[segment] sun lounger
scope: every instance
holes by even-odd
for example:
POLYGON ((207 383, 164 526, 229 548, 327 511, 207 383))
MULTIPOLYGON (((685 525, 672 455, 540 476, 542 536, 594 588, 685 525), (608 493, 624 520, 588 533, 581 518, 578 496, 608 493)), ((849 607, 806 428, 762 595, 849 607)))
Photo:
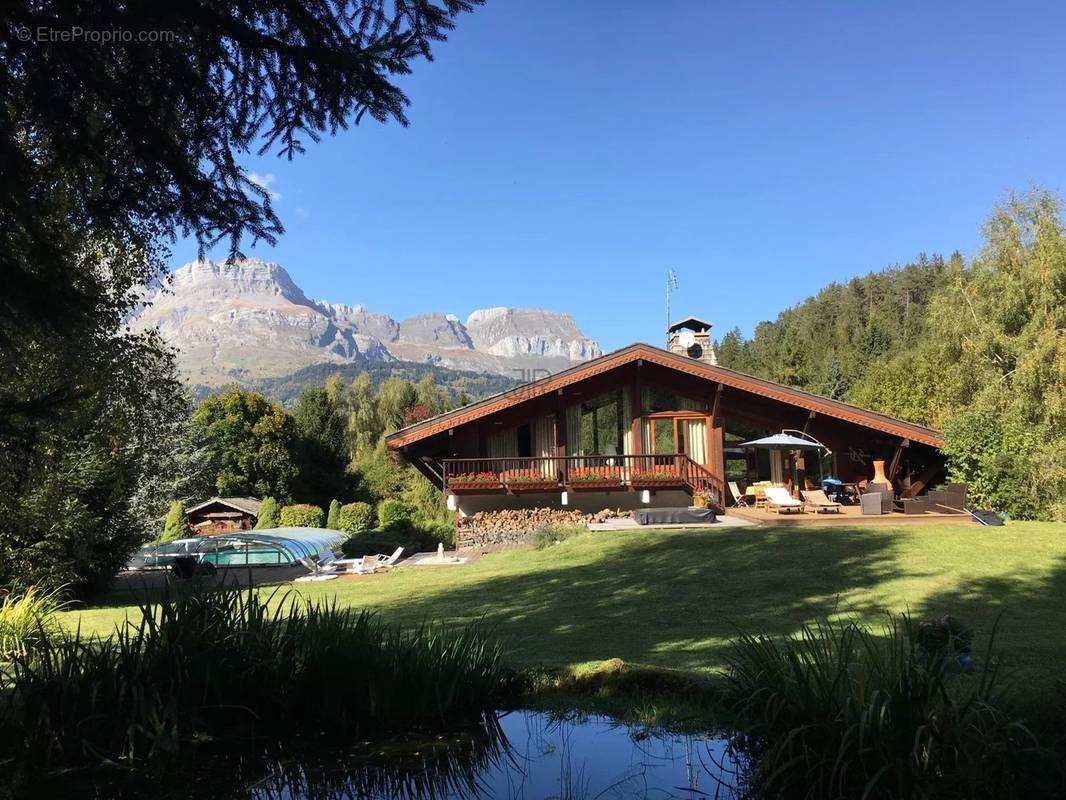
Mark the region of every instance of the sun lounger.
POLYGON ((404 547, 398 547, 389 557, 381 554, 371 556, 369 555, 360 558, 340 559, 333 561, 332 564, 338 567, 347 567, 346 572, 354 574, 371 574, 379 569, 387 569, 395 565, 404 551, 404 547))
POLYGON ((747 506, 747 501, 746 496, 739 488, 737 482, 731 480, 728 484, 729 490, 733 498, 733 507, 747 506))
POLYGON ((781 487, 766 487, 764 491, 768 508, 775 511, 780 514, 784 510, 802 513, 804 503, 791 497, 786 489, 781 487))
POLYGON ((820 489, 804 489, 801 493, 807 507, 814 509, 815 513, 833 511, 840 514, 841 504, 830 500, 826 495, 824 491, 820 489))
POLYGON ((298 561, 310 570, 310 574, 295 578, 295 581, 304 582, 312 582, 333 580, 337 578, 338 563, 332 554, 321 555, 303 558, 298 561))

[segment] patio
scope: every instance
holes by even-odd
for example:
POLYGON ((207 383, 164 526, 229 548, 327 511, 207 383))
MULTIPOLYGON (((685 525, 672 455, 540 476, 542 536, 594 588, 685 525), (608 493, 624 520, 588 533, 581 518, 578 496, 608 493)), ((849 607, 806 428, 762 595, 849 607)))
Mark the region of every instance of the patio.
POLYGON ((976 524, 968 514, 957 512, 931 512, 919 514, 907 514, 896 512, 877 515, 864 515, 859 505, 843 505, 838 512, 829 512, 815 513, 810 511, 777 513, 764 507, 741 506, 727 508, 725 514, 755 523, 788 526, 802 526, 819 527, 841 525, 848 527, 890 525, 888 526, 934 524, 976 524))

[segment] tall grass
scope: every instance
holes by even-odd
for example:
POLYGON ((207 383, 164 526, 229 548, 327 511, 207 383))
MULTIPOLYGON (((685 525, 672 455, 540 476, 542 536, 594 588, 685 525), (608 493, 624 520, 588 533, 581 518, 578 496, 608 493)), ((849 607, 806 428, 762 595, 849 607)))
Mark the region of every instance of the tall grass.
POLYGON ((820 798, 1017 797, 1038 751, 1032 734, 1003 710, 1004 696, 990 646, 973 674, 960 674, 958 654, 950 646, 930 652, 919 645, 918 629, 907 615, 891 618, 885 630, 876 632, 857 622, 824 622, 802 628, 798 635, 783 641, 760 635, 740 635, 729 658, 727 698, 738 715, 753 759, 755 784, 764 796, 820 798))
POLYGON ((16 658, 0 684, 4 705, 0 719, 0 745, 22 768, 45 768, 99 761, 145 762, 173 756, 192 741, 206 737, 232 739, 260 736, 338 734, 348 739, 405 731, 434 730, 476 720, 503 701, 512 687, 512 676, 502 663, 500 648, 475 628, 450 630, 428 626, 406 631, 382 623, 375 616, 287 595, 260 596, 257 592, 221 589, 180 592, 168 587, 157 603, 141 606, 140 616, 105 639, 83 639, 74 634, 50 640, 35 652, 16 658))
POLYGON ((50 638, 56 635, 61 628, 55 615, 66 606, 60 589, 46 591, 36 586, 31 586, 23 590, 16 587, 0 596, 0 661, 7 661, 15 657, 27 655, 31 650, 42 645, 50 638))

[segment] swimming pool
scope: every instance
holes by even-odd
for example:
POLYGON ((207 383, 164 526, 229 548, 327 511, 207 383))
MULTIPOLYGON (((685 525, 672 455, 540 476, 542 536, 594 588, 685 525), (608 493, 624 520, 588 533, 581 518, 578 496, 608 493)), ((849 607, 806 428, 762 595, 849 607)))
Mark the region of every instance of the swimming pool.
POLYGON ((278 549, 263 547, 244 547, 240 548, 228 548, 213 552, 206 552, 201 555, 201 561, 218 566, 253 566, 290 565, 295 562, 278 549))

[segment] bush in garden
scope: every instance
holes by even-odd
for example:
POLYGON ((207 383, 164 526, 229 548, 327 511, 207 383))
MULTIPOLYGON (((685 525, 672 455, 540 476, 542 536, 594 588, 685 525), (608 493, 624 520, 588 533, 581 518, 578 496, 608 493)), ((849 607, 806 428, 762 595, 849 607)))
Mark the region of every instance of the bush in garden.
POLYGON ((435 549, 436 543, 443 543, 446 549, 450 550, 455 548, 455 523, 452 521, 440 520, 427 520, 415 524, 424 537, 431 540, 431 543, 435 549))
POLYGON ((324 512, 320 507, 308 504, 296 504, 283 507, 280 513, 280 522, 282 527, 307 527, 322 528, 324 521, 324 512))
POLYGON ((277 501, 272 497, 265 497, 261 503, 255 529, 267 529, 279 527, 279 511, 277 501))
POLYGON ((401 527, 412 520, 412 511, 408 505, 401 500, 394 498, 382 500, 378 508, 378 515, 380 524, 383 529, 389 529, 401 527))
POLYGON ((399 547, 403 547, 406 555, 418 551, 412 549, 409 542, 399 541, 392 537, 390 532, 371 532, 354 535, 342 544, 342 552, 346 558, 359 558, 369 555, 390 555, 399 547))
POLYGON ((338 529, 346 533, 355 534, 373 527, 374 518, 373 509, 368 503, 360 501, 346 504, 340 508, 338 529))
POLYGON ((327 518, 326 527, 335 530, 341 530, 340 525, 340 515, 341 505, 337 499, 333 499, 330 503, 327 518))
POLYGON ((531 544, 537 549, 544 549, 553 545, 560 544, 569 539, 587 532, 587 527, 583 525, 569 525, 553 524, 540 529, 534 533, 530 540, 531 544))
POLYGON ((952 617, 916 626, 906 614, 891 618, 882 631, 855 621, 824 621, 802 626, 797 634, 786 639, 741 633, 727 658, 729 669, 723 697, 748 741, 755 744, 751 766, 758 797, 856 797, 875 798, 1025 797, 1026 778, 1036 777, 1035 760, 1041 756, 1033 735, 1010 714, 990 641, 976 668, 970 654, 972 632, 952 617))

